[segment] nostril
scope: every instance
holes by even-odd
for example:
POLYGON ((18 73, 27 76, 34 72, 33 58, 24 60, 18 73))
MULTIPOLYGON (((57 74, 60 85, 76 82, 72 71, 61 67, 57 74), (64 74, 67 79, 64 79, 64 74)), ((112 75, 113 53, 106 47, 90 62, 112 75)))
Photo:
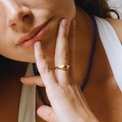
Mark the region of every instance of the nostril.
POLYGON ((14 23, 10 26, 15 26, 17 24, 14 23))
POLYGON ((13 8, 12 9, 9 13, 11 14, 8 14, 7 19, 7 26, 12 27, 18 26, 19 25, 23 25, 27 22, 29 22, 29 23, 33 21, 29 21, 32 19, 32 16, 33 18, 31 10, 27 7, 25 6, 18 6, 20 5, 16 6, 13 8))
POLYGON ((23 16, 22 21, 26 21, 24 20, 27 19, 29 16, 29 14, 23 16))

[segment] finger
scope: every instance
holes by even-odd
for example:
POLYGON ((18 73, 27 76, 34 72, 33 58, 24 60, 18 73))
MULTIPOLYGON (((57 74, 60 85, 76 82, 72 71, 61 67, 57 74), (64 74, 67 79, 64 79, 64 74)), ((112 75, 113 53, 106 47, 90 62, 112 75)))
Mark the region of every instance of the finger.
MULTIPOLYGON (((61 20, 59 27, 59 29, 57 39, 55 53, 55 66, 59 66, 65 64, 69 64, 68 48, 68 40, 67 42, 68 38, 67 40, 68 36, 69 24, 67 19, 62 19, 64 20, 61 20)), ((65 71, 58 69, 56 70, 55 71, 56 77, 58 80, 59 84, 66 85, 64 84, 69 82, 67 82, 66 81, 66 79, 68 81, 68 71, 65 71), (64 81, 66 82, 61 82, 64 81)))
POLYGON ((44 84, 40 76, 29 76, 27 77, 22 77, 20 80, 21 82, 27 85, 33 85, 44 86, 44 84))
POLYGON ((74 73, 73 70, 74 72, 74 68, 75 54, 75 31, 76 25, 76 21, 73 19, 71 22, 71 24, 68 37, 68 45, 69 49, 68 47, 69 51, 69 57, 70 71, 69 69, 70 73, 69 71, 70 78, 73 79, 69 81, 73 82, 74 76, 73 77, 74 73))
POLYGON ((37 111, 37 114, 46 121, 51 122, 58 122, 58 121, 54 112, 52 108, 47 106, 43 106, 45 105, 41 106, 37 111))
POLYGON ((54 89, 57 85, 57 82, 51 69, 50 67, 49 69, 49 66, 46 60, 42 47, 41 42, 36 42, 34 46, 35 52, 35 56, 38 70, 42 79, 44 84, 45 84, 45 87, 49 89, 50 87, 50 89, 54 89))

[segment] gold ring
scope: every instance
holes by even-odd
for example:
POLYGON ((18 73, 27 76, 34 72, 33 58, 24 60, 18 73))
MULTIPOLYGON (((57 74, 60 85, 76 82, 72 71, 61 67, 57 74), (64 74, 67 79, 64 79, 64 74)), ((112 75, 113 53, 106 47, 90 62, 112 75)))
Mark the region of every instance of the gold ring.
POLYGON ((55 67, 54 69, 60 69, 65 71, 69 69, 70 65, 66 64, 63 64, 63 65, 55 67))

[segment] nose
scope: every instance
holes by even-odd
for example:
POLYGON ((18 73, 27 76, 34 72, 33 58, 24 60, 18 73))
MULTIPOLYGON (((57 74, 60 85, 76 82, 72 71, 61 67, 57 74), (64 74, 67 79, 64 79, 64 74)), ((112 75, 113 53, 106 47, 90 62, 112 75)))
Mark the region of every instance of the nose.
POLYGON ((25 22, 29 21, 30 18, 32 14, 31 9, 30 11, 29 7, 22 5, 20 5, 14 1, 15 2, 6 1, 5 6, 6 4, 7 16, 7 20, 6 18, 7 26, 9 26, 10 27, 23 25, 25 22))

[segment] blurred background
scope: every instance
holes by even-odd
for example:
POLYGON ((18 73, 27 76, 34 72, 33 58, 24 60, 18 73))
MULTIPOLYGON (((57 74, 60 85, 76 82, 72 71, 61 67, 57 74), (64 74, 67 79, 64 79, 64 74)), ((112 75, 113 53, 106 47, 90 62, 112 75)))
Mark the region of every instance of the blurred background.
MULTIPOLYGON (((112 8, 117 10, 119 14, 121 19, 122 19, 122 0, 108 0, 109 6, 112 8)), ((116 15, 112 13, 112 16, 116 18, 116 15)))

